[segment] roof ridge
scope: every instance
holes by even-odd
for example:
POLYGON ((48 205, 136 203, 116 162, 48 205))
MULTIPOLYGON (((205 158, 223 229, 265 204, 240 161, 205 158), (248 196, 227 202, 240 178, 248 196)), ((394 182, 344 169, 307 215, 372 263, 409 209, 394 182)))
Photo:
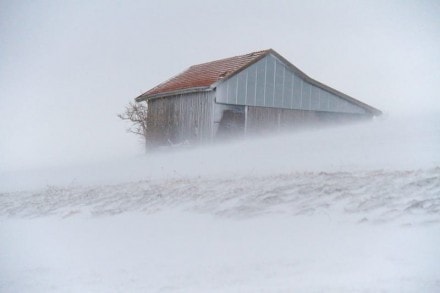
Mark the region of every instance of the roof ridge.
POLYGON ((264 49, 266 50, 261 50, 252 52, 245 54, 238 55, 215 60, 197 64, 192 65, 187 69, 194 67, 200 66, 202 65, 206 65, 217 62, 224 61, 241 57, 250 56, 263 53, 267 53, 273 50, 271 49, 264 49))

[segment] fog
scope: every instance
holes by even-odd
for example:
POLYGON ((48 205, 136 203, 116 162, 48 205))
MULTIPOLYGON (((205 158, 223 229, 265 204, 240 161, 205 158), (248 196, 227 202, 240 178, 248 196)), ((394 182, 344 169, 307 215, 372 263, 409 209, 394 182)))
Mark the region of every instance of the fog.
POLYGON ((340 172, 405 171, 427 170, 440 167, 440 120, 438 116, 428 116, 423 120, 400 118, 390 119, 385 117, 362 123, 317 129, 312 129, 289 133, 280 133, 265 137, 256 137, 216 145, 180 147, 176 148, 169 147, 146 154, 128 155, 110 159, 72 164, 68 166, 59 166, 7 172, 0 173, 1 191, 15 191, 46 188, 53 186, 67 186, 65 187, 116 184, 145 180, 162 180, 199 179, 210 180, 214 178, 223 178, 232 179, 264 176, 262 177, 309 172, 340 172))
MULTIPOLYGON (((299 166, 314 167, 363 165, 379 160, 391 163, 385 167, 407 163, 435 162, 433 147, 438 146, 439 133, 433 121, 440 111, 439 95, 440 91, 440 18, 440 4, 436 1, 331 1, 266 1, 259 4, 249 1, 232 1, 212 2, 192 1, 168 1, 152 4, 147 1, 120 2, 116 1, 34 1, 30 2, 2 1, 0 5, 0 138, 0 170, 5 189, 14 182, 23 187, 30 179, 19 180, 23 174, 40 174, 32 180, 45 184, 77 180, 85 176, 71 170, 83 166, 95 166, 94 172, 102 175, 104 166, 121 166, 121 162, 127 162, 125 176, 138 173, 139 168, 128 165, 149 163, 148 174, 179 172, 194 174, 203 173, 205 169, 228 170, 251 164, 265 165, 268 170, 283 170, 280 163, 270 163, 283 156, 268 157, 269 150, 286 155, 307 148, 310 142, 322 147, 301 157, 299 166), (284 136, 257 141, 261 148, 249 153, 245 161, 232 167, 227 165, 231 160, 214 160, 201 162, 198 158, 211 158, 220 153, 238 159, 242 158, 236 153, 255 147, 255 142, 238 142, 232 145, 181 151, 176 153, 143 155, 143 146, 136 137, 125 132, 127 125, 116 117, 133 98, 191 65, 268 48, 273 48, 311 77, 384 111, 385 117, 366 126, 300 134, 302 149, 295 144, 295 136, 284 136), (198 170, 190 171, 171 162, 181 162, 180 166, 192 164, 187 158, 194 158, 198 170), (71 176, 63 176, 53 168, 64 168, 71 176), (381 154, 371 151, 381 141, 381 154), (349 140, 354 144, 339 145, 340 140, 349 140), (325 158, 339 158, 343 161, 330 161, 325 158)), ((120 172, 113 178, 122 178, 120 172)), ((284 170, 292 171, 289 164, 284 170)))

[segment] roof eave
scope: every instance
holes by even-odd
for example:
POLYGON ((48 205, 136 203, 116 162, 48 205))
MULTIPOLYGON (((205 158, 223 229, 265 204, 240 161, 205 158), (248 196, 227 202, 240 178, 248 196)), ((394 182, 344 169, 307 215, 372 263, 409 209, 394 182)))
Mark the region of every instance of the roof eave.
POLYGON ((204 92, 213 90, 214 89, 210 86, 206 86, 202 87, 196 87, 165 92, 161 92, 156 94, 148 94, 146 93, 139 96, 135 98, 135 102, 140 102, 158 98, 169 96, 173 96, 177 95, 184 94, 199 92, 204 92))

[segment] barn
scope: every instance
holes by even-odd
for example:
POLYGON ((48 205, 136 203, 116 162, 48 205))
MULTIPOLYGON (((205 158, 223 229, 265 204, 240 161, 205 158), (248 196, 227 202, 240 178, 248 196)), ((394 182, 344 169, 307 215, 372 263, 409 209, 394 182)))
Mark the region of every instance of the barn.
POLYGON ((247 135, 254 135, 328 124, 369 119, 382 113, 378 110, 368 105, 309 77, 274 50, 270 49, 191 66, 186 70, 149 90, 136 98, 136 102, 146 101, 148 105, 148 141, 155 145, 177 144, 187 141, 193 143, 209 142, 222 138, 247 135))

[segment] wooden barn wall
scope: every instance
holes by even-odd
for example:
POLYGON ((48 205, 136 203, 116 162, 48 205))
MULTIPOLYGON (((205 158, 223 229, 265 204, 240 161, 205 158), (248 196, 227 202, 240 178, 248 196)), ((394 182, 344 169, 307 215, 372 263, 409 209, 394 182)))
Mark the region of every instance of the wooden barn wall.
POLYGON ((199 93, 192 93, 153 99, 148 101, 148 118, 147 122, 148 134, 148 140, 153 145, 165 145, 182 143, 186 141, 191 142, 201 142, 210 141, 212 137, 212 128, 213 96, 212 92, 201 92, 199 93))
POLYGON ((371 115, 365 115, 345 113, 338 113, 314 111, 296 110, 275 108, 259 107, 255 107, 249 106, 246 113, 247 118, 246 129, 247 133, 252 134, 264 133, 278 131, 292 130, 341 123, 370 119, 371 115))
POLYGON ((249 67, 221 83, 217 86, 217 96, 216 100, 220 103, 229 104, 254 106, 316 111, 347 113, 360 114, 366 114, 365 109, 339 96, 306 81, 302 78, 288 66, 272 55, 268 55, 249 67))

